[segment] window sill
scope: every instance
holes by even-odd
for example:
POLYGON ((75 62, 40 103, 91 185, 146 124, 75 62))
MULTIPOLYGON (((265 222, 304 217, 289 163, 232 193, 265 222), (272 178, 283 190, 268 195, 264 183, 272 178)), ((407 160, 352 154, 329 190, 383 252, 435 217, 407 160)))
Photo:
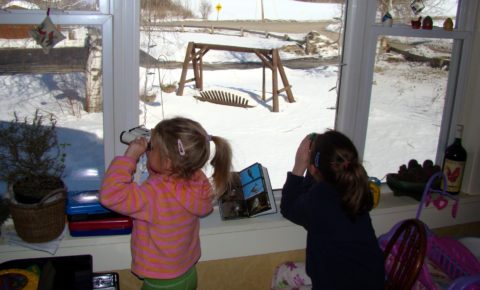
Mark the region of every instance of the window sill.
MULTIPOLYGON (((282 217, 280 213, 272 214, 249 219, 222 221, 217 207, 212 214, 201 220, 201 225, 202 261, 246 256, 302 249, 306 246, 306 232, 303 228, 292 223, 282 217)), ((94 260, 94 271, 103 271, 125 269, 130 268, 130 235, 114 236, 82 237, 72 237, 67 233, 58 250, 56 256, 91 254, 94 260)), ((387 231, 399 220, 415 217, 418 207, 418 202, 408 197, 403 196, 399 197, 389 193, 384 193, 381 197, 379 206, 371 212, 372 220, 377 236, 387 231)), ((423 209, 420 218, 431 228, 435 228, 480 221, 480 195, 462 195, 456 219, 451 216, 451 203, 440 211, 431 205, 423 209)), ((17 246, 8 245, 3 238, 0 238, 0 262, 16 259, 43 257, 48 257, 50 254, 17 246)), ((8 223, 4 226, 14 226, 8 223)))

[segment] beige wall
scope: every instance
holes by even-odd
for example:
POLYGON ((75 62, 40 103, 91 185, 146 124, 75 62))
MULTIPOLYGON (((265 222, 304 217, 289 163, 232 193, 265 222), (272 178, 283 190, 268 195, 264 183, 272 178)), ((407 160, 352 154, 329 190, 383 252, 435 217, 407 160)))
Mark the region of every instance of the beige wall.
MULTIPOLYGON (((238 289, 253 290, 261 290, 270 289, 271 280, 276 266, 286 261, 304 261, 305 257, 304 250, 292 251, 277 253, 244 257, 209 261, 199 262, 197 266, 198 276, 198 286, 197 290, 234 290, 238 289)), ((140 289, 142 283, 128 270, 122 270, 118 272, 120 276, 120 289, 127 290, 140 289)))
MULTIPOLYGON (((305 250, 290 251, 261 255, 243 257, 200 262, 197 266, 198 276, 198 290, 265 290, 270 289, 271 280, 276 266, 286 261, 305 261, 305 250)), ((467 236, 473 236, 480 237, 480 222, 434 229, 434 233, 440 236, 450 236, 454 237, 467 236)), ((128 270, 118 270, 120 277, 120 289, 125 290, 129 290, 140 289, 142 283, 128 270)))

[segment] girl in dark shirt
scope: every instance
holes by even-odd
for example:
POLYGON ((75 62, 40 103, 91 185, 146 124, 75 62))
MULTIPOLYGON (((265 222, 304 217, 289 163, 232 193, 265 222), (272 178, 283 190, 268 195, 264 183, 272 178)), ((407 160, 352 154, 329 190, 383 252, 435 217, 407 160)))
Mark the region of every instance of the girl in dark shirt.
POLYGON ((312 134, 303 139, 297 150, 292 171, 288 172, 286 181, 282 191, 281 208, 282 215, 289 220, 304 227, 307 231, 306 260, 306 271, 312 282, 312 289, 364 289, 368 290, 383 289, 384 277, 384 261, 369 215, 373 202, 368 183, 368 176, 363 166, 359 162, 357 150, 349 138, 339 132, 331 130, 321 134, 312 134))

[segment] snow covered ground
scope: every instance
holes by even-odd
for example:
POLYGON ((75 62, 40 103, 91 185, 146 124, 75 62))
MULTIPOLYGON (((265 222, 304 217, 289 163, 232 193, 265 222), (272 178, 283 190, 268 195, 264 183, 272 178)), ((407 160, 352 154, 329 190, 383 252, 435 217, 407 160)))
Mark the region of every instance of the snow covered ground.
MULTIPOLYGON (((306 69, 285 69, 288 80, 292 86, 295 103, 288 103, 284 92, 280 97, 280 113, 271 113, 270 72, 267 68, 267 101, 261 100, 262 72, 261 68, 204 71, 204 89, 218 89, 235 93, 248 100, 254 108, 241 108, 202 102, 192 97, 198 94, 191 83, 187 84, 183 96, 178 96, 174 93, 162 93, 158 86, 160 81, 164 83, 179 82, 181 69, 163 69, 150 71, 140 68, 140 91, 157 94, 155 100, 147 103, 139 102, 139 123, 150 128, 164 118, 180 115, 199 120, 210 134, 223 136, 231 142, 233 148, 235 171, 258 161, 268 168, 273 187, 280 188, 293 163, 295 151, 300 140, 309 132, 321 132, 334 126, 337 93, 335 89, 338 81, 338 66, 332 65, 306 69)), ((386 172, 396 171, 400 165, 412 158, 422 161, 428 158, 434 159, 448 71, 441 68, 433 69, 421 64, 403 62, 396 54, 383 54, 378 58, 374 80, 372 105, 365 162, 370 175, 382 178, 386 172), (384 155, 391 156, 387 163, 384 159, 384 155)), ((0 75, 0 121, 11 121, 14 111, 26 116, 32 116, 36 109, 57 116, 60 136, 63 142, 68 143, 66 181, 71 189, 98 185, 104 171, 103 146, 103 115, 99 113, 86 113, 81 102, 85 97, 85 75, 81 73, 62 74, 28 74, 0 75), (67 97, 73 93, 75 98, 67 97)), ((204 42, 252 47, 275 48, 288 44, 288 41, 251 34, 243 37, 236 35, 191 32, 175 32, 150 35, 155 47, 148 48, 147 35, 141 35, 141 48, 161 61, 183 61, 186 46, 189 41, 204 42)), ((256 56, 237 53, 211 51, 204 58, 204 62, 214 63, 257 60, 256 56)), ((25 47, 35 46, 31 40, 10 41, 2 39, 0 47, 14 46, 25 47)), ((426 56, 433 51, 428 44, 418 47, 426 56)), ((66 41, 58 46, 74 46, 80 44, 66 41)), ((282 52, 281 59, 295 57, 282 52)), ((325 54, 335 55, 339 52, 335 49, 325 54)), ((79 29, 76 33, 80 36, 85 30, 79 29)), ((190 70, 188 78, 194 76, 190 70)))

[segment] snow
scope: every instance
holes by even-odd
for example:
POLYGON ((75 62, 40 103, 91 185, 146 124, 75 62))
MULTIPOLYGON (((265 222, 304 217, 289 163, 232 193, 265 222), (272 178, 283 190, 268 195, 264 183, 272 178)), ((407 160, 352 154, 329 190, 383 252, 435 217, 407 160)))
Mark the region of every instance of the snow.
MULTIPOLYGON (((235 170, 240 170, 255 162, 260 162, 267 168, 274 188, 281 188, 287 172, 292 168, 297 145, 304 136, 311 132, 322 132, 334 126, 337 93, 336 88, 339 69, 337 65, 327 65, 309 69, 284 69, 296 101, 288 104, 285 93, 280 94, 280 113, 271 112, 271 71, 266 69, 267 101, 262 101, 262 68, 204 71, 204 90, 215 89, 232 92, 248 100, 253 108, 242 108, 202 102, 192 97, 199 94, 189 82, 185 88, 183 96, 178 96, 174 93, 162 93, 159 88, 160 79, 163 83, 179 82, 181 69, 169 69, 151 70, 156 74, 148 74, 145 68, 140 68, 140 92, 156 93, 156 99, 152 102, 139 104, 139 123, 151 128, 164 118, 180 115, 199 121, 210 134, 222 136, 230 141, 233 149, 235 170)), ((412 158, 433 159, 439 130, 448 71, 441 68, 435 69, 422 65, 404 62, 396 55, 384 54, 378 59, 374 81, 372 105, 365 164, 371 176, 383 177, 388 172, 396 171, 400 165, 412 158), (387 155, 391 160, 383 160, 387 155)), ((14 111, 26 116, 32 116, 37 107, 44 113, 51 113, 57 116, 59 132, 62 142, 68 143, 66 181, 70 189, 77 189, 98 186, 104 170, 103 147, 103 113, 85 113, 81 102, 85 97, 85 73, 62 74, 30 74, 0 75, 0 121, 11 121, 14 111)), ((263 48, 278 48, 295 42, 246 33, 243 37, 230 31, 212 34, 193 30, 182 32, 163 32, 152 36, 149 49, 147 35, 141 34, 141 48, 160 61, 183 61, 188 41, 263 48)), ((274 10, 280 18, 280 6, 292 14, 330 19, 340 10, 331 4, 327 4, 334 8, 314 10, 316 4, 286 0, 275 0, 281 3, 274 10), (294 2, 299 10, 288 10, 287 2, 294 2)), ((259 61, 255 54, 211 51, 204 56, 204 63, 259 61)), ((246 1, 222 1, 223 8, 220 15, 226 19, 231 8, 238 15, 247 15, 257 8, 247 6, 246 1)), ((87 30, 82 28, 75 31, 77 41, 64 41, 58 46, 79 46, 87 30)), ((30 47, 35 45, 26 40, 19 41, 3 40, 0 47, 30 47)), ((281 59, 292 59, 295 55, 282 52, 281 59)), ((325 52, 329 56, 338 54, 337 49, 325 52)), ((186 79, 194 76, 190 69, 186 79)), ((274 2, 265 0, 265 5, 274 2)), ((279 78, 279 88, 283 87, 279 78)))

